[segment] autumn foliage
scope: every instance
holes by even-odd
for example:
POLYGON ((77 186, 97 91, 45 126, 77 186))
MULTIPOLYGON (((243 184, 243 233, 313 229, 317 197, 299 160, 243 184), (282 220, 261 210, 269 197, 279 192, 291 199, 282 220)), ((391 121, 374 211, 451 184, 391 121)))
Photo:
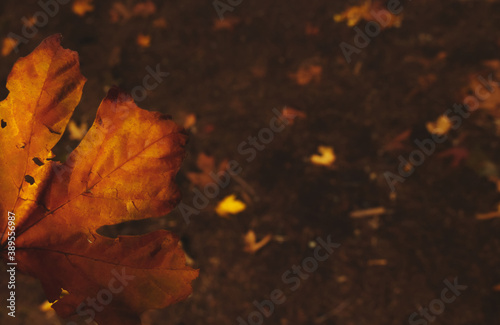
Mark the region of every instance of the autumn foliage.
POLYGON ((60 35, 55 35, 47 39, 28 56, 18 60, 8 78, 7 87, 10 95, 0 104, 0 188, 0 217, 2 257, 7 262, 7 223, 8 211, 16 214, 16 261, 20 271, 39 279, 49 300, 59 315, 66 318, 75 315, 77 309, 89 297, 96 297, 100 291, 107 288, 114 273, 125 274, 131 279, 103 310, 95 313, 95 321, 101 324, 140 324, 140 314, 148 309, 161 308, 184 299, 192 293, 191 282, 199 273, 185 265, 185 255, 176 236, 169 232, 161 230, 140 236, 124 236, 109 238, 96 233, 100 227, 132 220, 163 216, 175 207, 181 197, 173 179, 180 167, 187 138, 182 128, 174 123, 169 117, 138 108, 131 98, 113 87, 99 107, 95 121, 79 145, 64 163, 55 161, 52 149, 60 139, 81 96, 85 78, 80 74, 78 54, 60 46, 60 35), (67 295, 60 295, 63 289, 67 291, 67 295))

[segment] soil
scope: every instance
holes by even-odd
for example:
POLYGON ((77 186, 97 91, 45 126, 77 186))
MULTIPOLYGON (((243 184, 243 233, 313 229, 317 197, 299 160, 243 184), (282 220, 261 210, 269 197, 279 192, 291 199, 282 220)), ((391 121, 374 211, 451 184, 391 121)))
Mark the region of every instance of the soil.
MULTIPOLYGON (((500 198, 493 178, 500 163, 500 141, 493 116, 480 108, 447 135, 429 156, 402 182, 396 181, 393 193, 386 179, 387 171, 399 176, 400 155, 406 159, 418 148, 413 141, 433 138, 425 126, 464 99, 471 76, 479 74, 486 78, 490 72, 484 61, 499 59, 500 35, 500 1, 403 1, 402 26, 381 31, 347 63, 340 46, 343 41, 354 46, 356 30, 342 22, 335 22, 332 17, 361 1, 245 1, 223 14, 228 28, 214 29, 219 18, 211 1, 180 0, 166 1, 155 0, 156 12, 150 16, 112 22, 109 14, 114 1, 95 1, 95 10, 80 17, 71 12, 71 4, 60 6, 59 12, 16 52, 0 59, 0 83, 4 86, 13 62, 31 52, 44 38, 58 32, 64 36, 63 46, 79 52, 82 74, 88 79, 81 102, 73 118, 77 124, 92 123, 97 107, 112 84, 129 91, 142 84, 148 66, 170 73, 140 104, 142 108, 169 113, 181 125, 188 114, 196 114, 196 124, 190 130, 189 152, 178 177, 185 205, 193 206, 195 190, 186 173, 197 171, 196 160, 201 152, 215 157, 217 164, 226 159, 237 161, 242 170, 203 210, 190 216, 189 225, 179 209, 160 219, 102 229, 108 235, 145 233, 162 227, 178 234, 193 266, 201 271, 190 298, 165 309, 145 313, 143 324, 323 324, 327 325, 400 324, 433 324, 487 325, 500 324, 500 270, 500 218, 477 220, 476 214, 496 211, 500 198), (304 112, 308 117, 296 119, 257 152, 254 159, 238 150, 240 144, 259 134, 285 106, 304 112), (247 204, 245 211, 225 219, 214 213, 218 202, 231 193, 247 204), (244 251, 244 235, 252 229, 260 240, 270 233, 272 241, 253 254, 244 251), (321 145, 334 148, 336 159, 332 166, 314 165, 310 160, 321 145), (303 67, 321 66, 322 74, 301 86, 293 76, 303 67), (323 262, 314 257, 319 242, 328 240, 340 244, 323 262), (262 316, 253 301, 273 300, 280 301, 269 316, 262 316), (363 218, 351 218, 352 211, 383 207, 383 212, 363 218), (138 33, 151 35, 151 46, 143 49, 135 43, 138 33), (459 162, 443 156, 459 148, 468 154, 459 162), (430 308, 428 319, 421 316, 408 320, 420 308, 430 308), (468 288, 444 291, 454 281, 468 288), (154 21, 162 17, 167 22, 164 28, 156 27, 154 21), (312 270, 295 275, 294 266, 312 270), (408 137, 399 143, 394 139, 408 131, 408 137), (308 26, 319 30, 307 33, 308 26)), ((18 274, 17 318, 7 317, 5 308, 0 314, 1 324, 67 324, 52 313, 39 310, 46 297, 37 280, 18 274)), ((36 1, 3 0, 0 4, 0 33, 4 38, 10 32, 22 35, 22 19, 42 10, 36 1)), ((79 142, 65 136, 56 151, 62 156, 79 142)), ((122 1, 130 9, 138 1, 122 1)), ((6 287, 7 277, 1 276, 0 286, 6 287)), ((366 20, 355 25, 364 31, 366 20)), ((4 99, 8 92, 2 87, 0 94, 4 99)))

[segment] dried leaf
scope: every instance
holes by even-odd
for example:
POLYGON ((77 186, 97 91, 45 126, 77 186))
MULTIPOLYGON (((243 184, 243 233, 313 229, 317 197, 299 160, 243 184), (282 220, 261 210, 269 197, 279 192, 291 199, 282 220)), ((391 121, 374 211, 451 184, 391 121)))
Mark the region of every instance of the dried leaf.
POLYGON ((239 213, 245 210, 247 208, 246 207, 245 203, 236 199, 236 195, 233 194, 226 197, 221 201, 217 205, 215 210, 218 215, 222 217, 229 217, 229 215, 234 215, 239 213))
POLYGON ((304 119, 307 117, 306 113, 303 112, 299 110, 297 110, 288 106, 285 106, 282 110, 282 116, 288 120, 288 124, 291 125, 293 125, 294 121, 297 117, 304 119))
POLYGON ((147 48, 150 47, 151 43, 151 37, 150 35, 140 34, 137 37, 136 42, 139 46, 143 48, 147 48))
POLYGON ((4 57, 9 55, 17 46, 18 45, 18 41, 12 38, 8 37, 7 37, 3 39, 2 45, 2 49, 1 53, 4 57))
POLYGON ((16 260, 19 271, 39 279, 46 294, 59 316, 64 318, 76 315, 76 309, 90 297, 94 297, 109 288, 112 279, 126 274, 128 280, 101 311, 95 313, 95 322, 102 324, 140 324, 139 315, 147 309, 161 308, 186 298, 192 291, 190 283, 199 273, 185 265, 184 253, 178 245, 178 238, 170 232, 162 230, 140 236, 124 236, 109 238, 96 233, 101 226, 164 215, 173 209, 179 201, 179 192, 174 181, 184 155, 186 136, 181 128, 165 116, 140 109, 129 96, 113 87, 100 105, 94 124, 65 163, 54 161, 52 149, 60 139, 73 111, 80 100, 85 79, 80 73, 78 55, 60 46, 60 35, 55 35, 43 41, 29 56, 18 59, 7 81, 8 97, 0 103, 0 119, 4 121, 0 130, 0 217, 2 259, 7 260, 7 212, 16 214, 16 260), (61 297, 62 287, 69 293, 61 297))
POLYGON ((353 211, 350 213, 350 217, 353 218, 363 218, 367 217, 376 216, 387 213, 387 210, 383 207, 376 207, 378 208, 374 208, 359 210, 353 211))
POLYGON ((336 158, 334 151, 332 147, 324 146, 319 146, 318 149, 319 155, 315 154, 310 157, 310 160, 313 164, 325 166, 330 166, 335 162, 336 158))
POLYGON ((449 118, 445 115, 440 115, 436 121, 437 122, 428 122, 426 123, 426 127, 429 133, 439 135, 443 135, 448 133, 451 128, 452 124, 449 118))
POLYGON ((320 65, 307 63, 302 63, 297 72, 288 76, 299 85, 306 85, 313 81, 317 83, 321 82, 322 68, 320 65))
POLYGON ((82 123, 79 127, 73 120, 69 120, 68 126, 69 136, 70 140, 79 140, 83 139, 83 138, 87 132, 88 128, 88 126, 86 122, 82 123))
POLYGON ((187 175, 188 179, 195 185, 202 188, 209 184, 214 183, 214 179, 211 175, 211 173, 219 174, 225 171, 227 166, 227 160, 224 160, 219 164, 216 170, 215 163, 215 159, 213 156, 209 156, 203 153, 199 153, 197 160, 197 166, 202 172, 188 172, 187 175))
POLYGON ((367 21, 377 21, 375 17, 371 14, 376 11, 378 15, 383 15, 390 18, 389 22, 385 26, 381 26, 381 29, 392 27, 400 27, 402 20, 402 15, 395 15, 388 11, 383 5, 381 1, 366 0, 362 5, 358 6, 353 6, 345 10, 343 13, 335 15, 333 18, 335 22, 339 22, 346 21, 347 25, 351 27, 356 25, 359 21, 363 20, 367 21))
POLYGON ((72 7, 72 11, 76 14, 80 16, 83 16, 89 12, 92 12, 94 9, 93 0, 75 0, 73 3, 72 7))
POLYGON ((195 126, 197 119, 195 114, 191 113, 192 114, 189 114, 185 117, 183 126, 185 129, 189 129, 195 126))
POLYGON ((253 254, 262 248, 269 243, 272 238, 273 237, 269 234, 267 235, 259 241, 257 243, 256 239, 256 235, 254 231, 253 230, 249 230, 245 236, 244 234, 244 240, 245 244, 244 251, 253 254))

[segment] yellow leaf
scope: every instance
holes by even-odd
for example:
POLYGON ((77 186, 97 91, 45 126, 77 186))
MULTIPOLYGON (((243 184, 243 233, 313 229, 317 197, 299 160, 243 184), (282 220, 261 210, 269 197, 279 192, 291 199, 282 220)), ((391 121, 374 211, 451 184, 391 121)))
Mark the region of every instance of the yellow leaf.
POLYGON ((84 122, 79 127, 72 119, 68 124, 68 128, 69 136, 70 140, 79 140, 83 139, 83 138, 87 132, 88 128, 88 124, 84 122))
POLYGON ((227 217, 231 214, 237 214, 245 210, 247 208, 246 207, 245 203, 236 199, 236 195, 233 194, 226 197, 221 201, 218 204, 215 210, 218 215, 222 217, 227 217))
POLYGON ((336 159, 333 148, 332 147, 324 146, 319 146, 317 151, 321 154, 319 155, 311 155, 310 160, 313 164, 325 166, 331 166, 334 162, 336 159))
POLYGON ((435 121, 437 122, 428 122, 426 123, 426 127, 429 133, 439 135, 443 135, 448 133, 452 125, 450 120, 447 116, 443 115, 442 115, 435 121))
POLYGON ((45 312, 49 312, 53 313, 54 312, 52 308, 52 303, 48 302, 50 301, 46 301, 40 305, 39 308, 41 311, 45 312))

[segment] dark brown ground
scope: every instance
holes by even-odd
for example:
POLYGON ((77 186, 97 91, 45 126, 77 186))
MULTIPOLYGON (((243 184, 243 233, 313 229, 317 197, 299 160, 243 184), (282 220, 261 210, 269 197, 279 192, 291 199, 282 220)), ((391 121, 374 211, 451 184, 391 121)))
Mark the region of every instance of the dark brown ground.
MULTIPOLYGON (((217 16, 210 0, 156 1, 157 13, 149 18, 134 18, 122 23, 110 23, 108 14, 112 1, 98 1, 95 11, 82 18, 73 14, 67 4, 29 43, 20 47, 21 51, 0 59, 0 81, 3 86, 14 61, 30 52, 43 38, 60 31, 64 37, 63 45, 80 53, 82 73, 89 79, 74 120, 91 122, 107 87, 116 84, 129 91, 142 83, 146 67, 159 65, 171 74, 139 106, 168 113, 181 124, 188 113, 197 114, 196 133, 191 134, 187 158, 179 176, 185 204, 192 205, 193 191, 185 172, 195 171, 196 158, 201 151, 215 156, 217 160, 236 159, 244 169, 240 176, 257 194, 253 195, 236 180, 187 225, 178 211, 145 224, 121 227, 125 233, 144 233, 162 226, 180 235, 186 251, 200 271, 192 296, 184 302, 145 315, 144 324, 237 324, 237 316, 245 318, 256 309, 251 302, 268 299, 272 289, 283 289, 287 299, 264 324, 337 324, 342 325, 407 324, 411 314, 440 296, 446 278, 469 286, 436 320, 433 324, 488 325, 500 324, 500 292, 492 290, 500 281, 500 219, 476 221, 475 213, 495 211, 499 198, 495 184, 466 162, 453 169, 449 160, 432 155, 402 184, 398 184, 395 199, 389 199, 390 192, 383 175, 385 171, 397 172, 399 154, 406 156, 414 149, 413 140, 428 137, 424 126, 461 100, 470 75, 484 71, 483 60, 499 59, 499 1, 413 1, 405 4, 402 28, 385 30, 347 64, 338 45, 343 41, 353 44, 354 30, 343 23, 335 23, 331 17, 358 1, 244 1, 225 17, 242 19, 232 30, 212 30, 217 16), (296 120, 249 163, 237 151, 238 144, 268 125, 275 109, 287 105, 306 112, 308 118, 296 120), (281 279, 283 273, 314 253, 309 242, 328 235, 342 245, 294 292, 281 279), (217 216, 213 208, 221 198, 232 193, 251 199, 245 212, 226 220, 217 216), (321 81, 300 86, 288 76, 307 62, 323 66, 321 81), (308 160, 320 144, 334 147, 337 157, 334 169, 313 165, 308 160), (243 235, 252 228, 260 239, 269 233, 275 238, 254 255, 243 252, 243 235), (390 211, 378 218, 350 219, 350 211, 382 206, 390 211), (403 148, 383 153, 381 149, 408 128, 413 132, 403 148), (152 47, 142 50, 134 43, 138 32, 152 34, 152 47), (420 89, 418 79, 433 73, 438 78, 430 86, 420 89), (153 28, 152 20, 162 17, 169 23, 166 29, 153 28), (307 23, 320 27, 318 36, 304 34, 307 23), (386 266, 368 266, 368 260, 387 259, 386 266), (448 54, 444 60, 433 60, 440 51, 448 54)), ((480 109, 435 150, 439 153, 458 144, 497 166, 500 162, 500 139, 495 133, 494 120, 480 109)), ((1 310, 0 324, 66 324, 38 309, 45 296, 36 280, 18 275, 18 316, 14 321, 1 310)), ((21 33, 21 18, 41 10, 35 1, 1 0, 0 33, 3 39, 9 32, 21 33)))

